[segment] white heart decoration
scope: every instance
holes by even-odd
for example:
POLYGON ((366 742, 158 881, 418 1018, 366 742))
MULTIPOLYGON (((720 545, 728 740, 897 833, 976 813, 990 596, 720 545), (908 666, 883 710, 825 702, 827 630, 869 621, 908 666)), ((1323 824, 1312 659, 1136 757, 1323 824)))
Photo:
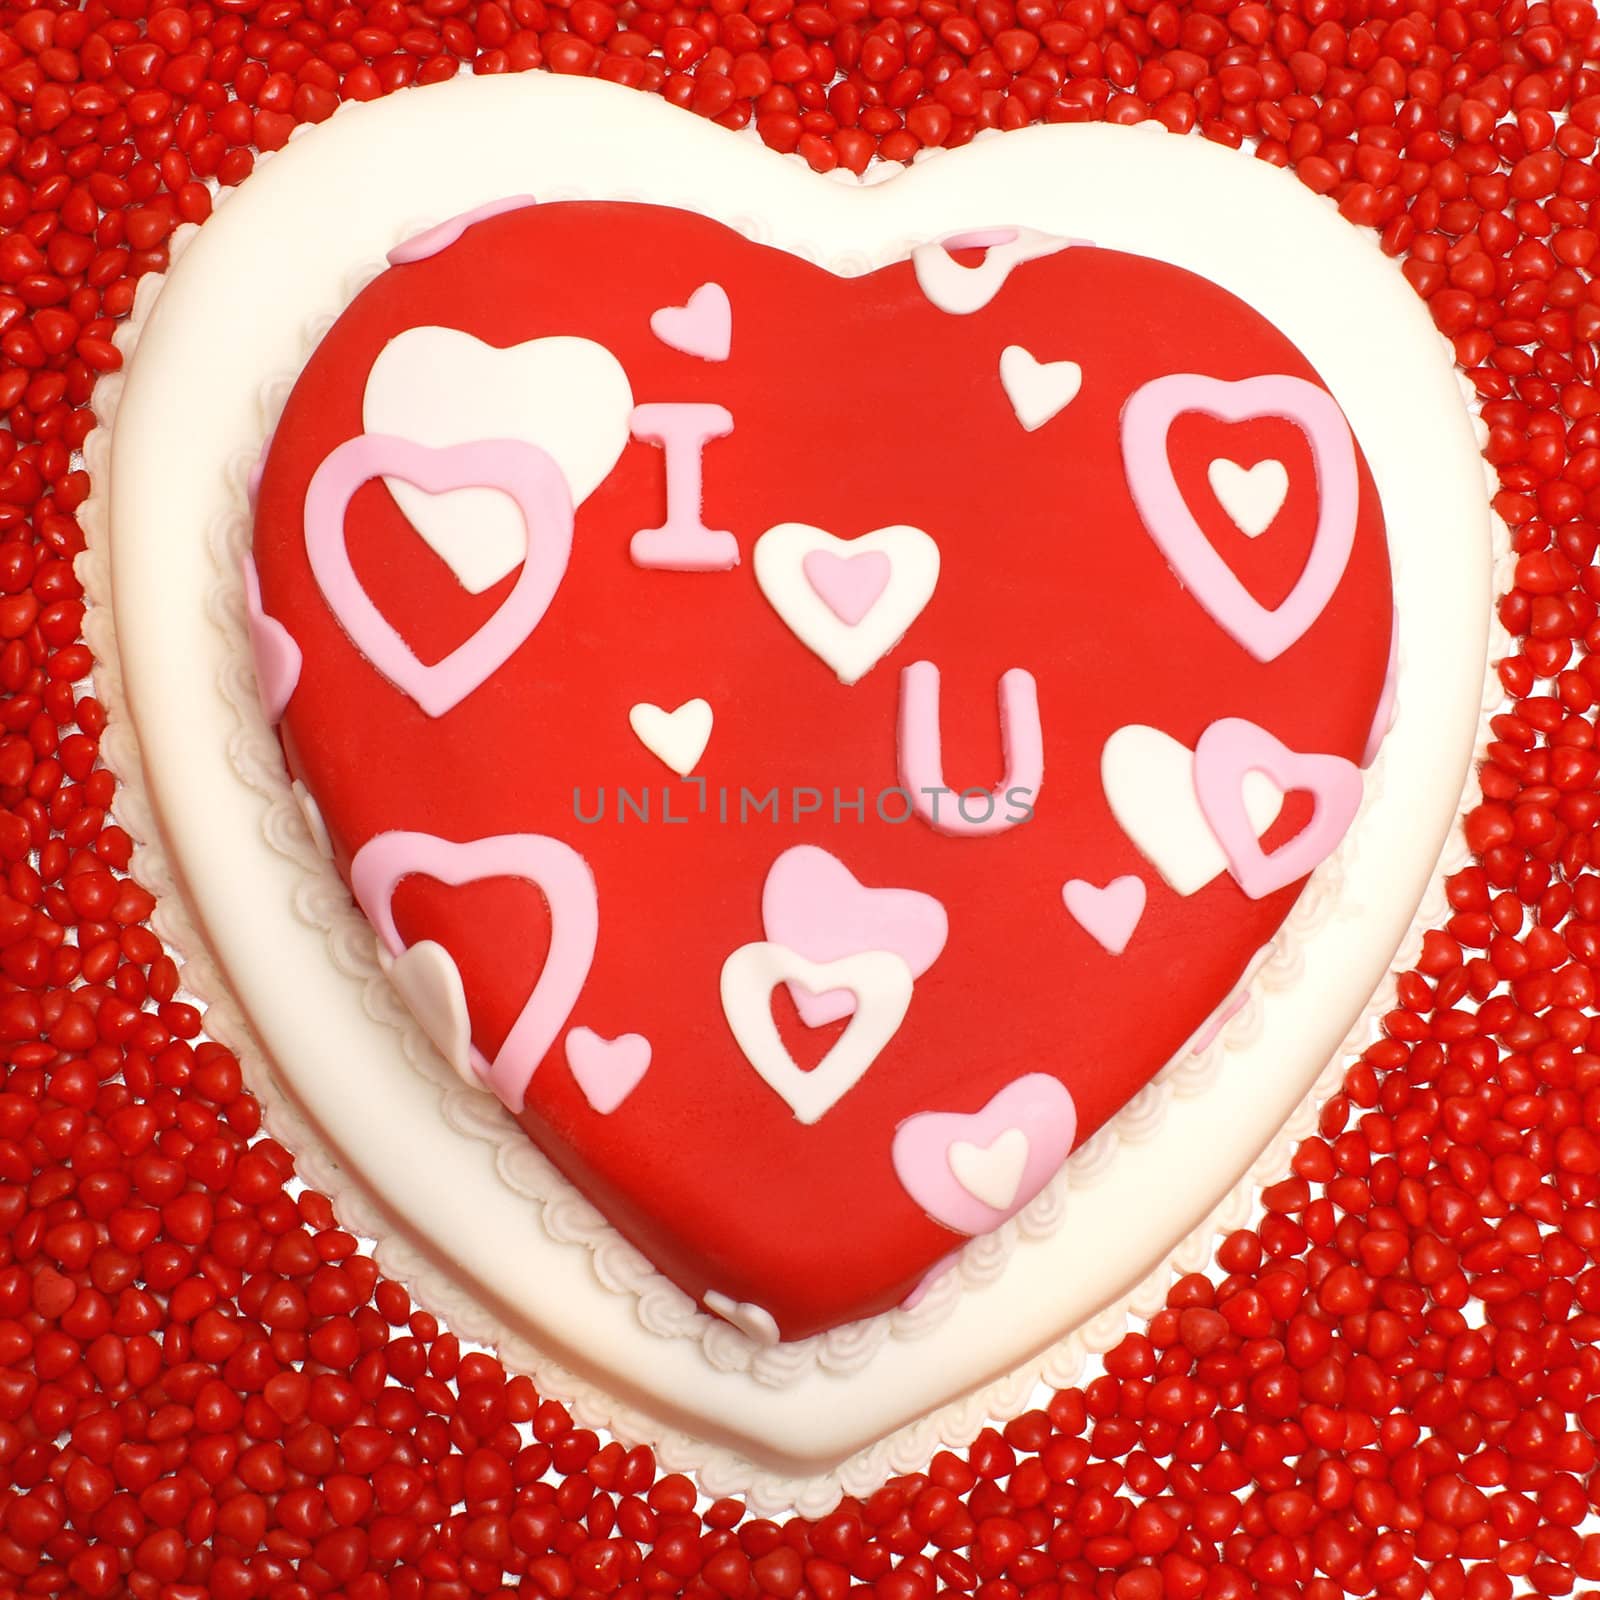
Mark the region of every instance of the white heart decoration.
POLYGON ((1027 431, 1035 431, 1053 418, 1075 398, 1081 386, 1082 370, 1078 363, 1068 360, 1042 362, 1023 346, 1010 344, 1002 352, 999 365, 1001 382, 1022 427, 1027 431))
POLYGON ((332 843, 320 808, 302 781, 296 779, 291 782, 291 792, 300 810, 312 842, 319 854, 331 860, 334 855, 332 843))
POLYGON ((758 586, 791 631, 848 685, 856 683, 902 639, 934 593, 940 566, 939 547, 925 531, 904 524, 881 528, 852 539, 842 539, 809 524, 785 523, 766 530, 754 546, 753 566, 758 586), (844 622, 808 579, 804 570, 805 557, 821 550, 846 561, 874 550, 889 557, 891 571, 887 583, 861 618, 852 624, 844 622))
POLYGON ((901 1025, 909 1005, 914 982, 911 970, 900 956, 883 950, 866 952, 818 964, 777 943, 752 943, 736 949, 725 961, 720 978, 723 1011, 740 1049, 763 1080, 789 1105, 797 1120, 807 1125, 816 1123, 859 1081, 901 1025), (797 1067, 784 1044, 771 1012, 771 990, 784 982, 801 984, 819 994, 843 988, 853 992, 857 1004, 848 1026, 824 1057, 808 1071, 797 1067))
MULTIPOLYGON (((539 445, 556 461, 566 480, 576 509, 610 472, 627 441, 633 398, 628 378, 612 353, 594 341, 563 336, 535 339, 502 350, 455 329, 426 325, 408 329, 386 344, 369 371, 363 399, 363 426, 368 433, 393 435, 438 448, 487 439, 519 439, 539 445)), ((416 531, 470 593, 484 593, 524 560, 527 533, 515 502, 498 490, 473 486, 433 495, 392 477, 384 484, 416 531)))
POLYGON ((714 717, 712 707, 704 698, 696 698, 682 704, 670 712, 652 703, 640 702, 629 710, 629 725, 644 747, 681 777, 687 777, 701 759, 711 735, 714 717))
POLYGON ((1227 458, 1215 458, 1208 464, 1207 477, 1213 493, 1228 516, 1246 537, 1256 539, 1269 528, 1284 504, 1289 486, 1287 469, 1281 461, 1271 458, 1260 460, 1247 469, 1227 458))
POLYGON ((999 293, 1015 266, 1067 249, 1075 241, 1029 228, 1002 227, 955 232, 936 242, 924 243, 911 251, 911 261, 920 288, 932 304, 950 315, 970 315, 985 307, 999 293), (970 267, 957 260, 954 251, 981 250, 983 259, 970 267))
POLYGON ((396 958, 380 946, 379 960, 397 994, 452 1069, 468 1086, 478 1090, 484 1087, 472 1063, 470 1018, 463 983, 457 964, 447 950, 435 941, 425 940, 407 948, 396 958))
POLYGON ((712 1290, 703 1295, 703 1304, 707 1310, 736 1329, 759 1346, 768 1347, 776 1345, 780 1339, 780 1331, 774 1318, 765 1308, 751 1302, 739 1302, 720 1292, 712 1290))
MULTIPOLYGON (((1102 749, 1101 783, 1112 814, 1134 845, 1177 893, 1186 897, 1198 891, 1227 868, 1227 859, 1201 810, 1193 779, 1194 752, 1171 736, 1148 726, 1129 724, 1115 731, 1102 749)), ((1262 773, 1249 772, 1243 782, 1246 811, 1258 837, 1270 827, 1282 808, 1283 794, 1262 773)))
POLYGON ((961 1186, 977 1199, 999 1212, 1008 1211, 1016 1197, 1030 1154, 1029 1139, 1019 1127, 1003 1131, 987 1147, 964 1141, 956 1141, 949 1147, 948 1160, 951 1171, 961 1186))

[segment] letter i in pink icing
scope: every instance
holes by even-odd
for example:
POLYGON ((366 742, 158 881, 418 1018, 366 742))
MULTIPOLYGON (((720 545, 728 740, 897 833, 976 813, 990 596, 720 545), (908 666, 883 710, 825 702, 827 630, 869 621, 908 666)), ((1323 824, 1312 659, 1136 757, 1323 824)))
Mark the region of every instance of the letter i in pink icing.
POLYGON ((658 444, 664 450, 667 486, 667 516, 663 526, 637 531, 630 542, 631 558, 638 567, 689 571, 722 571, 738 565, 739 547, 732 532, 707 529, 703 521, 703 446, 732 432, 734 419, 725 407, 706 403, 671 402, 638 405, 631 414, 630 431, 641 441, 658 444))

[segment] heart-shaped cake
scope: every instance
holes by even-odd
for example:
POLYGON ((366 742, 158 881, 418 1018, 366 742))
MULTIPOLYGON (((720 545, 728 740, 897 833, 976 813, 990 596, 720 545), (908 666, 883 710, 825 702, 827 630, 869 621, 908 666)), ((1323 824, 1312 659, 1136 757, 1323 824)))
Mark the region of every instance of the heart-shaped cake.
MULTIPOLYGON (((318 971, 300 931, 258 961, 178 819, 190 799, 166 773, 148 704, 172 646, 118 630, 149 792, 201 924, 293 1096, 416 1241, 463 1272, 503 1327, 524 1331, 644 1408, 789 1461, 835 1458, 964 1388, 1018 1366, 1159 1264, 1281 1128, 1375 988, 1426 882, 1465 773, 1482 685, 1484 573, 1431 592, 1414 575, 1426 473, 1463 479, 1455 505, 1487 527, 1470 428, 1425 322, 1341 223, 1238 158, 1103 131, 1069 193, 1045 194, 1076 133, 963 152, 876 189, 840 190, 689 122, 601 95, 608 148, 497 157, 468 193, 422 152, 491 118, 527 134, 582 125, 589 103, 569 86, 463 86, 333 124, 315 168, 296 145, 202 235, 147 322, 129 389, 198 338, 173 309, 209 244, 243 271, 281 205, 322 204, 333 251, 363 282, 331 297, 325 264, 284 282, 316 336, 297 356, 263 333, 242 359, 275 396, 266 429, 216 428, 259 459, 221 526, 224 689, 253 677, 244 726, 216 743, 271 798, 277 866, 238 867, 270 921, 269 878, 298 884, 282 903, 332 939, 318 971), (663 1347, 659 1377, 594 1313, 595 1352, 530 1278, 552 1239, 582 1255, 663 1347), (1327 264, 1327 301, 1296 305, 1248 218, 1262 181, 1327 264), (367 222, 335 222, 330 189, 382 145, 426 169, 427 228, 385 177, 367 222), (917 1351, 869 1420, 817 1415, 815 1375, 864 1371, 886 1339, 917 1351), (289 991, 315 997, 348 1049, 313 1066, 296 1052, 289 991), (334 1023, 345 973, 372 974, 367 1018, 334 1023), (669 156, 697 158, 687 202, 669 156), (1385 743, 1397 704, 1419 721, 1385 743), (1075 1195, 1112 1174, 1092 1213, 1075 1195)), ((139 421, 123 403, 109 531, 131 549, 146 525, 139 421)), ((239 797, 207 784, 221 818, 239 797)))
POLYGON ((891 1309, 963 1240, 1010 1217, 1208 1021, 1354 819, 1388 663, 1393 614, 1383 511, 1348 421, 1300 350, 1243 301, 1179 267, 1081 243, 994 235, 932 243, 880 271, 846 280, 685 210, 560 200, 499 213, 428 256, 408 253, 354 298, 298 376, 264 461, 252 553, 264 613, 288 632, 302 661, 279 723, 289 769, 318 805, 341 870, 392 959, 426 943, 447 956, 471 1026, 470 1069, 604 1214, 689 1293, 761 1306, 788 1340, 891 1309), (624 1097, 589 1092, 562 1043, 575 1028, 648 1040, 650 1062, 624 1097), (1044 420, 1001 360, 1013 348, 1079 372, 1044 420), (1268 523, 1243 505, 1227 467, 1284 484, 1268 523), (1123 735, 1142 728, 1183 747, 1176 773, 1123 735), (504 546, 502 520, 522 532, 515 560, 483 573, 474 554, 504 546), (1269 825, 1246 802, 1252 773, 1274 792, 1269 825), (1184 830, 1210 839, 1168 858, 1184 830))

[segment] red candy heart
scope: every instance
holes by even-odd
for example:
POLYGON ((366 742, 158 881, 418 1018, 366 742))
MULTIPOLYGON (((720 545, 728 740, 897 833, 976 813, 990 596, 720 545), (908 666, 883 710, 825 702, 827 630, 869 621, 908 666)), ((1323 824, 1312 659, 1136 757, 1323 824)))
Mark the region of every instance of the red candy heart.
MULTIPOLYGON (((1142 519, 1124 467, 1123 408, 1145 385, 1185 372, 1222 384, 1278 375, 1321 386, 1287 338, 1223 290, 1165 264, 1077 245, 1021 260, 987 302, 954 315, 931 302, 910 262, 847 281, 686 213, 577 202, 520 209, 478 224, 439 254, 391 269, 361 294, 312 356, 279 424, 260 490, 255 550, 264 608, 292 634, 304 664, 280 728, 291 770, 315 795, 345 874, 359 849, 391 829, 462 843, 513 833, 564 840, 593 870, 600 912, 593 963, 560 1036, 580 1028, 587 1096, 558 1041, 532 1069, 522 1126, 616 1224, 694 1295, 765 1308, 788 1339, 893 1306, 966 1237, 906 1190, 892 1157, 897 1128, 920 1114, 974 1117, 1019 1079, 1043 1073, 1068 1089, 1080 1140, 1105 1123, 1203 1025, 1295 902, 1292 886, 1252 900, 1225 873, 1185 898, 1171 890, 1117 824, 1101 790, 1100 751, 1117 728, 1146 724, 1192 749, 1212 723, 1243 717, 1296 752, 1359 758, 1385 681, 1392 613, 1381 508, 1359 453, 1351 551, 1328 600, 1270 663, 1254 659, 1184 587, 1142 519), (699 445, 704 504, 667 504, 668 449, 637 436, 576 514, 568 566, 536 627, 483 686, 432 717, 364 659, 324 600, 307 557, 302 514, 313 474, 362 428, 363 384, 386 342, 420 324, 460 329, 497 348, 557 335, 596 341, 618 358, 639 404, 726 407, 733 431, 699 445), (719 997, 728 958, 764 940, 762 893, 775 860, 796 844, 826 849, 861 885, 930 895, 948 917, 948 939, 919 976, 894 955, 875 966, 914 979, 903 1017, 854 1082, 805 1123, 742 1051, 719 997), (905 796, 898 734, 907 687, 936 715, 938 764, 952 790, 992 790, 1028 739, 1036 690, 1044 777, 986 832, 959 831, 957 797, 905 796), (676 781, 629 727, 631 708, 709 701, 715 721, 691 782, 676 781), (674 349, 652 333, 652 317, 712 283, 727 295, 732 333, 726 361, 674 349), (1147 904, 1119 956, 1067 913, 1063 884, 1143 880, 1147 904), (846 562, 887 550, 843 605, 758 583, 757 540, 783 524, 787 568, 803 582, 808 540, 826 591, 846 562), (1000 374, 1009 346, 1081 369, 1081 383, 1048 417, 1025 426, 1000 374), (596 1097, 597 1045, 628 1034, 649 1069, 596 1097), (672 524, 686 571, 644 567, 629 556, 634 534, 672 524), (894 604, 904 639, 841 655, 894 604), (697 537, 735 537, 740 565, 694 560, 697 537), (1009 764, 995 713, 1001 683, 1012 719, 1009 764), (836 546, 877 531, 894 536, 855 555, 836 546)), ((1299 423, 1252 408, 1178 410, 1165 428, 1165 465, 1204 542, 1262 612, 1295 593, 1318 541, 1320 463, 1299 423), (1282 463, 1289 485, 1267 528, 1248 538, 1211 488, 1215 461, 1282 463)), ((505 876, 454 887, 414 874, 396 888, 392 912, 403 943, 437 942, 459 967, 480 1058, 494 1061, 542 975, 551 917, 534 885, 505 876)), ((350 498, 343 547, 373 607, 422 664, 455 652, 504 606, 518 573, 472 596, 414 531, 382 484, 368 481, 350 498)), ((797 1016, 780 962, 769 1005, 796 1080, 887 1012, 834 1006, 815 1030, 797 1016)), ((1005 1128, 971 1124, 972 1207, 940 1201, 945 1217, 998 1216, 1024 1165, 1005 1128)), ((1274 850, 1305 822, 1293 800, 1263 839, 1274 850)))

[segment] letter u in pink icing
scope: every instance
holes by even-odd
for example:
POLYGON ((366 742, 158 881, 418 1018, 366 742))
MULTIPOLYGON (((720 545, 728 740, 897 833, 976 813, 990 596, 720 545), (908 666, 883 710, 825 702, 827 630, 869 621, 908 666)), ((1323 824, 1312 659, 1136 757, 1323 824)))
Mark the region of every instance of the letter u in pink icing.
POLYGON ((1035 678, 1023 668, 1011 668, 999 681, 999 713, 1006 774, 994 791, 985 791, 988 804, 982 815, 973 817, 972 791, 951 790, 944 776, 940 722, 940 674, 933 662, 921 661, 907 665, 902 674, 898 740, 900 783, 912 795, 915 812, 936 830, 951 835, 986 836, 1003 832, 1032 814, 1043 779, 1043 743, 1035 678), (1014 795, 1024 795, 1027 805, 1019 816, 1014 795))

